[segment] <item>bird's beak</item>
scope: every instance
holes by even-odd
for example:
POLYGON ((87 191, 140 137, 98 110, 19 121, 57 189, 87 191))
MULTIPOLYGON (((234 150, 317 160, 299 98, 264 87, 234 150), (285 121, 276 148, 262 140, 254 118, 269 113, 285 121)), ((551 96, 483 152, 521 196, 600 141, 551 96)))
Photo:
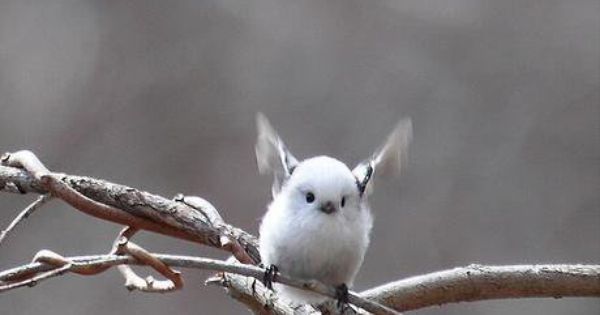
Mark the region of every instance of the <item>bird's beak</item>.
POLYGON ((325 213, 328 214, 330 214, 336 211, 337 210, 335 206, 332 202, 329 201, 321 205, 320 210, 325 213))

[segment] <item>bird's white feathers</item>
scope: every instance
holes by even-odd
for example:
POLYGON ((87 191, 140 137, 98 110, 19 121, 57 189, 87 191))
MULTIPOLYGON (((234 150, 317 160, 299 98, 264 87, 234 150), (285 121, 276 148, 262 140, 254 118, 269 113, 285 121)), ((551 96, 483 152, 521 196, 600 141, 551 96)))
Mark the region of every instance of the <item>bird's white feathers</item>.
POLYGON ((357 165, 352 172, 360 183, 366 180, 364 189, 368 194, 372 192, 373 182, 372 177, 376 172, 378 175, 399 175, 407 160, 408 147, 412 139, 412 121, 408 118, 404 118, 398 122, 381 147, 368 159, 357 165))
MULTIPOLYGON (((264 265, 275 264, 281 272, 305 279, 317 279, 331 285, 339 285, 343 283, 351 285, 362 261, 369 242, 369 233, 372 223, 371 213, 366 204, 361 200, 351 171, 341 162, 328 157, 321 156, 306 160, 300 163, 269 207, 260 227, 260 252, 264 265), (318 210, 319 205, 327 201, 334 201, 340 209, 329 215, 318 210), (315 193, 315 202, 308 203, 305 196, 308 191, 315 193), (342 195, 347 199, 343 208, 340 206, 342 195)), ((300 302, 318 302, 324 297, 280 285, 275 285, 275 289, 281 296, 300 302)))
POLYGON ((297 159, 288 151, 285 145, 268 120, 262 113, 258 113, 256 117, 257 130, 258 136, 255 148, 258 168, 261 174, 272 173, 274 176, 274 182, 272 188, 273 198, 279 191, 280 187, 283 182, 292 172, 295 167, 298 163, 297 159))
MULTIPOLYGON (((316 279, 330 285, 337 286, 343 284, 351 286, 362 262, 369 243, 369 236, 372 225, 372 216, 365 196, 360 188, 361 183, 367 186, 376 167, 378 173, 390 167, 398 170, 403 162, 410 137, 410 120, 404 120, 396 127, 380 150, 376 151, 370 159, 360 164, 352 171, 343 163, 336 159, 324 156, 318 156, 298 162, 290 153, 281 139, 263 115, 257 116, 258 140, 256 147, 257 161, 261 172, 272 172, 275 176, 273 191, 273 199, 261 223, 259 243, 262 262, 266 265, 276 265, 282 273, 295 277, 306 279, 316 279)), ((322 296, 280 285, 274 284, 274 288, 280 296, 298 302, 314 303, 324 300, 322 296)))

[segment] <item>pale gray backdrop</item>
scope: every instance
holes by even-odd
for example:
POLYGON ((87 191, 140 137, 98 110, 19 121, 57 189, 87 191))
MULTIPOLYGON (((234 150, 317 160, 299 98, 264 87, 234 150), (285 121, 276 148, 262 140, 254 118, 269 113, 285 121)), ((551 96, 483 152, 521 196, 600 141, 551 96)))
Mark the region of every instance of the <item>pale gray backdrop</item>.
MULTIPOLYGON (((600 263, 600 2, 596 0, 551 1, 415 0, 394 1, 336 0, 303 1, 269 0, 242 1, 40 1, 0 0, 0 151, 31 148, 54 170, 99 177, 169 196, 179 192, 203 196, 219 207, 228 221, 254 233, 269 197, 270 178, 258 177, 254 156, 254 114, 264 110, 299 158, 323 152, 353 164, 370 154, 401 116, 412 116, 415 128, 408 169, 400 179, 379 179, 371 199, 376 216, 371 247, 355 286, 358 290, 399 278, 467 264, 570 263, 600 263)), ((186 288, 181 292, 159 295, 126 292, 115 270, 96 277, 68 276, 0 295, 0 314, 245 314, 244 309, 217 288, 203 287, 206 272, 185 270, 186 288)), ((67 255, 105 253, 120 227, 82 214, 59 202, 53 202, 20 227, 0 249, 0 268, 6 268, 29 260, 38 249, 48 248, 67 255)), ((467 303, 423 310, 415 314, 599 314, 600 301, 592 299, 536 299, 467 303)), ((148 249, 179 254, 225 256, 190 243, 147 234, 137 238, 148 249)), ((34 196, 0 195, 0 222, 3 228, 34 196)))

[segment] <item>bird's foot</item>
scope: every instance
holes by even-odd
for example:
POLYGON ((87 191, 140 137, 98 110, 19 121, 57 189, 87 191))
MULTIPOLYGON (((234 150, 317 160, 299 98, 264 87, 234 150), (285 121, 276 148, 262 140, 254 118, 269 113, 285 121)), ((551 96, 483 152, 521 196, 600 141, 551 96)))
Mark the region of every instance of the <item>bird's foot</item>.
POLYGON ((344 309, 348 307, 349 299, 348 286, 344 283, 336 287, 336 295, 337 305, 338 309, 343 313, 344 309))
POLYGON ((278 269, 276 265, 270 264, 272 265, 267 266, 265 272, 263 276, 263 283, 267 288, 272 290, 273 289, 272 284, 275 279, 276 275, 277 275, 278 269))

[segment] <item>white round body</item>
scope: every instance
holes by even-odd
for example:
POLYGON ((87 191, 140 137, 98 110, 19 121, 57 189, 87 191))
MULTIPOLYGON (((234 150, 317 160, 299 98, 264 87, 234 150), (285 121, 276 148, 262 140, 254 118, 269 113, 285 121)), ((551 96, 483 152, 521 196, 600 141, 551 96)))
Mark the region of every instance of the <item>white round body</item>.
MULTIPOLYGON (((303 279, 314 279, 333 286, 344 284, 350 287, 361 265, 369 243, 369 236, 372 225, 372 216, 365 197, 360 194, 356 185, 356 179, 345 164, 333 158, 322 156, 300 162, 269 206, 260 226, 260 252, 263 265, 276 265, 281 273, 303 279), (335 211, 321 211, 323 204, 333 204, 335 211), (307 193, 313 194, 314 198, 307 199, 307 193)), ((282 297, 301 303, 316 303, 324 300, 324 296, 282 285, 274 284, 275 291, 282 297)))

